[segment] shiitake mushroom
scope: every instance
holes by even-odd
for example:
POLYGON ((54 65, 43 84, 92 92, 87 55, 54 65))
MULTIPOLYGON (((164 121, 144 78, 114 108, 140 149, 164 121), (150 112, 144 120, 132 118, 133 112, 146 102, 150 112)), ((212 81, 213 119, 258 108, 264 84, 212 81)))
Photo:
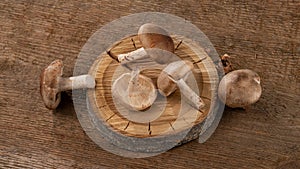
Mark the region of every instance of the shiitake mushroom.
POLYGON ((115 80, 112 86, 112 94, 114 98, 117 101, 122 104, 126 107, 133 110, 141 111, 146 109, 150 107, 154 102, 157 96, 157 92, 153 82, 152 79, 149 78, 141 74, 140 75, 140 70, 136 69, 129 73, 125 73, 115 80))
POLYGON ((228 107, 235 108, 245 108, 245 107, 254 103, 258 101, 260 97, 262 92, 262 88, 260 83, 260 79, 259 75, 255 72, 251 70, 247 69, 241 69, 239 70, 235 70, 228 73, 221 79, 218 90, 218 94, 221 101, 225 103, 228 107))

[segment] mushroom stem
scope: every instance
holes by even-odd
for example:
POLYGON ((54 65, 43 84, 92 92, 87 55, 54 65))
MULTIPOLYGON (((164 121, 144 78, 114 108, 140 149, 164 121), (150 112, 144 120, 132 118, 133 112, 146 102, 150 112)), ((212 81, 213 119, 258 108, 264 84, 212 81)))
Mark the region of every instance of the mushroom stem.
POLYGON ((90 88, 94 88, 95 86, 95 79, 90 75, 79 75, 81 76, 69 77, 70 78, 59 77, 59 89, 58 89, 60 92, 63 91, 79 89, 90 88))
POLYGON ((192 106, 198 110, 199 110, 205 106, 205 104, 203 100, 189 87, 183 79, 175 80, 171 77, 169 76, 170 79, 175 83, 176 83, 177 87, 179 88, 181 93, 191 102, 192 106))
POLYGON ((137 68, 136 68, 131 72, 131 76, 130 81, 132 83, 137 83, 138 81, 138 77, 140 73, 140 70, 137 68))
POLYGON ((148 57, 147 53, 143 47, 141 48, 140 48, 131 52, 123 54, 121 54, 117 55, 118 60, 121 64, 125 64, 131 62, 135 60, 142 59, 148 57))

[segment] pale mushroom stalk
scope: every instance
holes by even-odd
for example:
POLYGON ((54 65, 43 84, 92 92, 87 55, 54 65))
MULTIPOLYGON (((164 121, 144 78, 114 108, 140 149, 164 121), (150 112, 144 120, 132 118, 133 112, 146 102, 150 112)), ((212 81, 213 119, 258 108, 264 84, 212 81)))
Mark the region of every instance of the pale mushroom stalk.
POLYGON ((131 77, 129 83, 138 83, 138 75, 140 74, 140 70, 138 68, 134 69, 131 73, 131 77))
POLYGON ((70 78, 59 77, 59 89, 57 90, 61 91, 74 90, 78 89, 93 88, 95 87, 95 79, 90 75, 79 75, 81 76, 68 77, 70 78))
POLYGON ((121 64, 126 64, 135 60, 137 60, 149 57, 149 56, 143 47, 128 53, 122 54, 117 55, 116 57, 121 64))
POLYGON ((60 102, 61 98, 60 92, 68 90, 82 89, 87 88, 94 88, 95 86, 95 79, 90 75, 83 75, 72 77, 66 78, 62 77, 63 67, 63 62, 60 60, 55 60, 46 68, 45 68, 41 74, 40 79, 40 92, 45 105, 48 109, 56 109, 60 102))
POLYGON ((170 79, 175 83, 176 83, 177 87, 179 88, 181 93, 191 102, 192 106, 198 110, 202 109, 205 105, 204 101, 189 87, 183 79, 175 80, 171 77, 169 76, 170 79))

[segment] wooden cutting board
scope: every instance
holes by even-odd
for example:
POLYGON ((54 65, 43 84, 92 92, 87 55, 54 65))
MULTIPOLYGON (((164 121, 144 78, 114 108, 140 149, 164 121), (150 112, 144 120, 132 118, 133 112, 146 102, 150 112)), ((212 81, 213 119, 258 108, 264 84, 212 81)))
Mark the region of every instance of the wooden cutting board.
MULTIPOLYGON (((127 137, 134 138, 135 142, 141 138, 152 138, 143 142, 143 150, 148 151, 162 151, 162 142, 172 141, 172 138, 177 135, 179 136, 187 134, 176 141, 176 145, 181 144, 182 140, 189 141, 196 138, 201 131, 202 123, 211 112, 215 110, 216 94, 216 90, 219 80, 218 73, 215 65, 204 49, 195 42, 182 36, 173 35, 172 38, 175 44, 179 44, 178 48, 175 50, 175 54, 181 59, 193 62, 199 62, 194 64, 194 68, 201 71, 192 75, 195 81, 194 88, 203 100, 206 106, 202 110, 197 110, 189 106, 188 102, 178 89, 172 94, 166 98, 160 94, 148 112, 129 110, 125 107, 120 106, 112 96, 111 87, 115 80, 125 72, 130 72, 130 68, 123 66, 105 52, 101 54, 90 69, 89 74, 95 77, 97 83, 95 90, 88 90, 88 99, 89 103, 92 108, 92 113, 94 113, 99 120, 99 125, 106 127, 109 133, 98 133, 107 136, 111 136, 111 142, 118 142, 118 146, 134 151, 142 149, 135 144, 129 145, 127 137), (158 146, 153 149, 154 140, 158 146), (125 138, 124 145, 119 141, 125 138), (139 118, 143 118, 143 122, 139 122, 139 118), (187 132, 194 127, 193 132, 187 132)), ((116 55, 133 51, 138 48, 142 47, 138 40, 138 36, 134 35, 120 40, 113 45, 110 51, 116 55)), ((140 73, 152 79, 155 84, 159 74, 166 65, 151 67, 155 63, 150 59, 143 59, 134 64, 143 67, 149 67, 140 73)))

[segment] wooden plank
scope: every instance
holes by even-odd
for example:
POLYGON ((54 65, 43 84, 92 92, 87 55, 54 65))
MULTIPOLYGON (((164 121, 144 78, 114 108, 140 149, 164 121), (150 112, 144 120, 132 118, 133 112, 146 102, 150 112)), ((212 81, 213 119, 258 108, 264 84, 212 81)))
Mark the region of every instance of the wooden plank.
POLYGON ((167 1, 133 1, 126 0, 85 2, 80 0, 68 1, 16 1, 1 0, 0 5, 0 134, 0 168, 153 168, 279 168, 283 166, 299 168, 300 134, 299 98, 300 66, 299 1, 252 1, 248 0, 244 1, 175 1, 171 3, 167 1), (263 95, 258 103, 244 110, 226 109, 220 125, 212 137, 204 144, 200 144, 194 141, 154 157, 143 159, 136 159, 124 158, 105 151, 92 142, 82 129, 76 117, 70 97, 64 94, 62 103, 54 113, 44 108, 43 104, 39 95, 39 74, 43 68, 57 58, 63 59, 65 63, 64 76, 71 76, 77 57, 82 47, 93 33, 107 23, 126 15, 144 11, 157 11, 170 13, 182 17, 196 25, 210 38, 220 55, 226 53, 234 57, 232 61, 235 68, 248 68, 257 71, 262 78, 263 88, 263 95))

